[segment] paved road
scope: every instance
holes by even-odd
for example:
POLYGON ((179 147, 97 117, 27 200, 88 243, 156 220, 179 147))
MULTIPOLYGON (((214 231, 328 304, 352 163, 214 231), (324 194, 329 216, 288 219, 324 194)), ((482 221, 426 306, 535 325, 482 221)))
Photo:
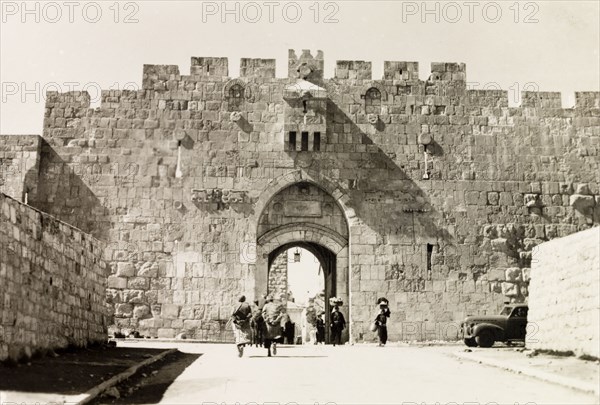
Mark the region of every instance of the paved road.
MULTIPOLYGON (((596 404, 599 400, 593 396, 498 369, 467 361, 462 362, 448 354, 461 349, 460 347, 380 347, 362 345, 338 347, 324 346, 296 346, 280 347, 277 357, 267 358, 265 348, 247 348, 244 358, 238 358, 234 345, 176 344, 182 352, 204 353, 178 377, 164 394, 161 404, 245 404, 252 403, 291 404, 407 404, 468 404, 596 404)), ((172 347, 169 343, 156 343, 157 346, 172 347)))

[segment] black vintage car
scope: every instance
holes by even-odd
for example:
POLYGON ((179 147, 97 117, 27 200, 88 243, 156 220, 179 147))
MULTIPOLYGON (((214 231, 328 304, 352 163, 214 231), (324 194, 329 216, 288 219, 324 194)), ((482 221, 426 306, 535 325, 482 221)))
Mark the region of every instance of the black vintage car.
POLYGON ((527 304, 511 304, 504 307, 499 315, 477 316, 467 316, 461 326, 462 337, 466 345, 470 347, 491 347, 497 341, 511 343, 516 341, 520 342, 524 342, 526 334, 528 308, 527 304))

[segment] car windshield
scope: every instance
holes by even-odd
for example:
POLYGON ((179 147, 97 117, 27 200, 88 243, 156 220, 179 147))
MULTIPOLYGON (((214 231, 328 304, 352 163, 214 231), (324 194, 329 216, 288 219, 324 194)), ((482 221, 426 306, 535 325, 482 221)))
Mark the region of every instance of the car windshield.
POLYGON ((500 315, 506 315, 506 316, 510 315, 511 311, 512 311, 512 307, 504 307, 500 313, 500 315))

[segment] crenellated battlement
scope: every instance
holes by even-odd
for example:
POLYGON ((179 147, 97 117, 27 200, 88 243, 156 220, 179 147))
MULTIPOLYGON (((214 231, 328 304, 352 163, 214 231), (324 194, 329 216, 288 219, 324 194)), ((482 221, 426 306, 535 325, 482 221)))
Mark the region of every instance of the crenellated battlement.
MULTIPOLYGON (((228 57, 191 57, 190 75, 183 75, 178 65, 144 65, 141 90, 102 91, 100 109, 90 110, 90 96, 87 92, 47 93, 45 128, 59 127, 58 135, 63 138, 75 138, 78 134, 76 128, 80 119, 87 117, 111 117, 116 111, 134 114, 127 111, 188 111, 190 115, 197 113, 211 121, 229 119, 227 115, 238 109, 265 109, 268 103, 283 104, 279 107, 269 106, 273 111, 286 109, 288 114, 303 105, 299 100, 284 102, 284 88, 300 80, 306 80, 323 89, 322 94, 335 103, 351 103, 343 106, 361 123, 366 121, 365 114, 371 114, 371 120, 375 120, 373 113, 387 117, 397 114, 412 116, 465 114, 483 109, 495 108, 495 114, 510 116, 519 108, 540 111, 539 116, 583 114, 600 108, 600 92, 576 92, 574 106, 562 106, 561 92, 522 92, 521 106, 509 106, 509 90, 468 90, 465 63, 431 62, 431 75, 425 80, 419 79, 419 63, 412 61, 385 61, 382 79, 372 78, 372 62, 361 60, 337 60, 333 78, 323 78, 324 56, 323 51, 312 52, 306 49, 299 52, 288 50, 288 78, 276 78, 276 59, 241 58, 239 77, 229 77, 228 57), (371 102, 364 97, 370 88, 376 88, 381 96, 380 101, 371 102), (231 87, 237 84, 243 88, 242 100, 232 100, 231 87)), ((298 111, 299 122, 312 122, 314 110, 298 111)), ((406 118, 385 118, 400 122, 406 118)), ((248 117, 258 117, 258 113, 249 113, 248 117)), ((310 105, 318 104, 315 99, 310 105)))
POLYGON ((276 59, 262 59, 242 58, 240 64, 240 77, 250 77, 268 79, 274 79, 276 76, 276 59))
MULTIPOLYGON (((372 62, 360 60, 337 60, 333 79, 344 80, 392 80, 410 82, 419 81, 419 63, 412 61, 384 61, 384 73, 382 78, 372 78, 372 62)), ((304 79, 318 83, 330 78, 324 77, 324 51, 318 50, 315 56, 309 49, 302 50, 299 57, 295 50, 290 49, 288 53, 288 79, 304 79)), ((222 57, 192 57, 189 78, 201 80, 208 78, 229 78, 228 58, 222 57)), ((253 78, 276 79, 276 59, 248 58, 241 58, 238 78, 253 78)), ((464 63, 435 62, 431 64, 431 74, 428 80, 435 81, 466 81, 466 67, 464 63)), ((179 67, 175 65, 144 65, 144 89, 153 89, 153 82, 173 80, 181 80, 181 75, 179 67)))
POLYGON ((580 108, 585 109, 589 108, 600 109, 600 92, 575 92, 575 108, 580 108))
POLYGON ((314 82, 322 81, 324 77, 324 56, 323 51, 319 50, 317 51, 316 56, 313 56, 310 50, 304 49, 299 58, 296 54, 295 50, 291 49, 288 52, 288 78, 293 79, 299 78, 314 82))
POLYGON ((395 80, 418 81, 419 79, 419 73, 418 62, 390 61, 384 61, 384 80, 395 80))
POLYGON ((190 75, 202 76, 225 77, 229 76, 228 69, 228 58, 222 57, 192 57, 191 62, 190 75))
POLYGON ((343 60, 339 61, 336 61, 335 76, 336 79, 345 79, 372 80, 372 63, 364 61, 356 61, 343 60))

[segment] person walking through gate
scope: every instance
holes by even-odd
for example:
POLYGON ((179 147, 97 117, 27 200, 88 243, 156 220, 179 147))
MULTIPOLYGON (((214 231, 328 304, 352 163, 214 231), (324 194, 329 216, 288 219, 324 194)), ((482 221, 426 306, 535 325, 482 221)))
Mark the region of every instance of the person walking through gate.
POLYGON ((390 316, 389 303, 385 298, 378 299, 379 311, 376 316, 375 320, 375 324, 377 327, 377 331, 379 343, 378 346, 382 347, 386 345, 388 335, 387 332, 387 320, 390 316))
POLYGON ((262 315, 262 311, 264 304, 261 306, 259 300, 254 301, 255 307, 253 313, 251 322, 251 326, 253 330, 253 344, 257 347, 263 344, 264 320, 262 315))
POLYGON ((324 314, 324 312, 320 312, 318 317, 317 320, 317 332, 316 336, 317 344, 320 343, 324 343, 325 341, 325 322, 323 318, 324 314))
POLYGON ((246 301, 246 297, 242 295, 239 299, 239 304, 236 310, 232 314, 231 316, 235 341, 238 351, 238 356, 242 358, 245 345, 251 343, 251 339, 252 331, 250 326, 250 322, 252 315, 252 310, 250 306, 246 301))
POLYGON ((333 310, 331 314, 331 322, 332 338, 333 346, 337 344, 340 345, 341 343, 341 337, 342 331, 345 327, 346 323, 345 319, 343 315, 339 310, 339 306, 335 305, 333 310))
POLYGON ((280 339, 282 335, 281 321, 282 317, 282 312, 279 304, 274 302, 273 296, 268 296, 267 302, 263 308, 262 313, 265 323, 264 336, 264 347, 268 349, 268 356, 271 357, 271 345, 273 349, 273 355, 277 354, 276 340, 280 339))

